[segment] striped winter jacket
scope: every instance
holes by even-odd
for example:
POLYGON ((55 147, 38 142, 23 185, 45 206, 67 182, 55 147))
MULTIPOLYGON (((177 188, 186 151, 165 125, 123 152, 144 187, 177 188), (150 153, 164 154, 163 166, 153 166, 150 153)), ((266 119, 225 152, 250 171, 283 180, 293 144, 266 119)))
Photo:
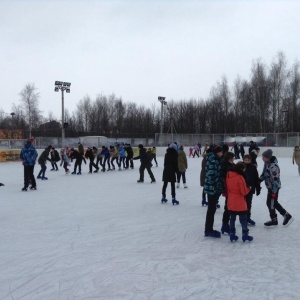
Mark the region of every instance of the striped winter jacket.
POLYGON ((218 156, 217 154, 211 153, 207 156, 207 159, 205 167, 205 175, 204 188, 204 192, 209 195, 220 195, 222 192, 222 188, 221 165, 221 160, 218 156))
POLYGON ((260 175, 260 179, 261 181, 265 181, 265 184, 268 190, 271 190, 274 194, 275 192, 276 194, 281 187, 280 174, 280 169, 278 165, 278 161, 276 157, 272 156, 270 160, 264 164, 264 166, 262 174, 260 175))

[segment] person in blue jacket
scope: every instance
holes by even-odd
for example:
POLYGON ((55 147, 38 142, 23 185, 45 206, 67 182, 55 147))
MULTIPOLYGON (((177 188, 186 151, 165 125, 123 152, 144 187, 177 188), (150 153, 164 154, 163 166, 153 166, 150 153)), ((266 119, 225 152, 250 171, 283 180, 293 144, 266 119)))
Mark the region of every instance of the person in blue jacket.
POLYGON ((27 190, 31 181, 31 185, 30 189, 32 190, 36 190, 37 189, 36 185, 36 181, 34 175, 34 168, 38 154, 35 147, 33 146, 34 138, 29 138, 22 149, 21 150, 20 154, 20 158, 24 167, 24 186, 21 191, 27 191, 27 190))

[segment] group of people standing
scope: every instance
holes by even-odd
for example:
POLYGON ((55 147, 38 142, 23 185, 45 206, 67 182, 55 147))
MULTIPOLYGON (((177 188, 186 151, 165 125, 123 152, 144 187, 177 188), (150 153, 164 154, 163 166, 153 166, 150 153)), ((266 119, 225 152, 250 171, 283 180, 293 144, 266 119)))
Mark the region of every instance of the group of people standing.
MULTIPOLYGON (((267 227, 278 226, 277 211, 283 216, 283 225, 288 226, 293 220, 292 216, 279 204, 278 199, 279 191, 281 186, 280 175, 280 170, 277 159, 273 154, 272 150, 269 149, 262 153, 264 164, 263 172, 260 176, 258 175, 256 157, 252 157, 250 153, 243 156, 243 161, 234 164, 235 154, 229 151, 224 153, 222 147, 218 145, 212 145, 205 153, 203 161, 202 175, 200 177, 203 188, 203 196, 207 195, 207 201, 203 198, 201 205, 207 205, 207 211, 205 225, 205 236, 217 238, 221 237, 221 233, 228 233, 231 241, 235 241, 239 238, 236 234, 235 223, 236 217, 238 214, 242 229, 242 241, 252 241, 253 237, 249 235, 248 225, 254 226, 256 222, 251 219, 251 214, 252 198, 254 194, 259 195, 261 189, 260 185, 263 180, 268 190, 267 199, 267 205, 271 220, 263 224, 267 227), (221 232, 213 229, 214 217, 218 205, 218 201, 221 194, 225 197, 225 202, 221 232)), ((258 147, 254 145, 250 145, 249 152, 259 151, 258 147)))

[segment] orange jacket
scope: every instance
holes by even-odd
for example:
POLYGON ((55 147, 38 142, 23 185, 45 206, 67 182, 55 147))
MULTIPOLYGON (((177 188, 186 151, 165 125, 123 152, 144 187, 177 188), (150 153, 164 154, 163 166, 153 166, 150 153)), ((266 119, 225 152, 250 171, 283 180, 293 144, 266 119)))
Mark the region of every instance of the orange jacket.
POLYGON ((234 171, 229 171, 227 174, 226 180, 226 184, 228 196, 227 208, 229 211, 238 212, 246 212, 247 210, 247 202, 246 204, 245 196, 249 193, 250 189, 246 184, 244 177, 240 174, 234 171))

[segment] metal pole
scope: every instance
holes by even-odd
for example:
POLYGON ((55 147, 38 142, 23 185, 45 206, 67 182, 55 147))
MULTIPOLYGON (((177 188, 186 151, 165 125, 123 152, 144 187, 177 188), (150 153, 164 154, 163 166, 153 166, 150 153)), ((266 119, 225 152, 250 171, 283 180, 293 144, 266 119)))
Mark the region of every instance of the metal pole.
POLYGON ((62 93, 62 149, 65 145, 65 135, 64 120, 64 90, 63 88, 61 89, 62 93))
POLYGON ((161 123, 160 134, 164 133, 163 132, 163 101, 161 101, 161 123))

